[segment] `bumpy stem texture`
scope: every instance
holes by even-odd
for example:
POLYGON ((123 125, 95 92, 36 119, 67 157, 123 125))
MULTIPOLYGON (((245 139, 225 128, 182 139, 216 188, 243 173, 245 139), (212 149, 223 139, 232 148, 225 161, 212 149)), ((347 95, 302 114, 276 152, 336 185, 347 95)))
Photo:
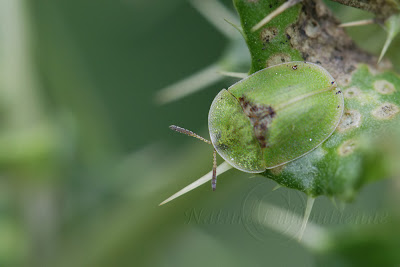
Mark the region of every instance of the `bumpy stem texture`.
POLYGON ((336 80, 345 98, 345 109, 343 117, 337 129, 327 141, 306 156, 280 167, 266 171, 263 175, 276 181, 281 185, 299 190, 314 197, 320 195, 336 196, 345 199, 351 199, 360 187, 369 181, 385 178, 385 160, 381 157, 374 157, 374 148, 372 140, 380 136, 391 126, 400 123, 400 77, 390 69, 391 65, 387 61, 377 66, 377 58, 360 50, 339 26, 339 23, 321 1, 305 0, 290 8, 258 30, 253 32, 251 28, 286 1, 250 0, 233 0, 239 14, 244 34, 251 55, 252 63, 250 73, 283 62, 302 60, 319 64, 329 71, 336 80))

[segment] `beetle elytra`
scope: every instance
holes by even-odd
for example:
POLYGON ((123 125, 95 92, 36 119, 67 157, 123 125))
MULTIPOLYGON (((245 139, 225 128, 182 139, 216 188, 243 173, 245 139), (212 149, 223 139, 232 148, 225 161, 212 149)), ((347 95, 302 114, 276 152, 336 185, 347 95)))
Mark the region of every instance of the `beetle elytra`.
POLYGON ((212 103, 209 113, 208 120, 211 142, 190 131, 177 126, 169 126, 174 130, 200 139, 214 146, 212 189, 216 189, 216 152, 232 166, 242 171, 250 173, 260 173, 287 163, 305 155, 320 145, 331 135, 338 125, 343 113, 344 105, 344 100, 341 92, 332 76, 322 67, 313 63, 303 62, 288 62, 261 70, 234 84, 227 89, 221 90, 212 103))

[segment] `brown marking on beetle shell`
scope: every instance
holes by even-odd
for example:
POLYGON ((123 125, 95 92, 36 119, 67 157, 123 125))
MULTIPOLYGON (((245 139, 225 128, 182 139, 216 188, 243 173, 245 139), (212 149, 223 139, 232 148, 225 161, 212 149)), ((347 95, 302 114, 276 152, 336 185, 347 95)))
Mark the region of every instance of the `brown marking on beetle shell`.
POLYGON ((275 110, 271 106, 267 105, 253 103, 243 96, 238 99, 241 106, 245 114, 250 120, 253 126, 254 130, 255 136, 260 144, 261 148, 265 148, 268 147, 268 127, 276 115, 275 110))

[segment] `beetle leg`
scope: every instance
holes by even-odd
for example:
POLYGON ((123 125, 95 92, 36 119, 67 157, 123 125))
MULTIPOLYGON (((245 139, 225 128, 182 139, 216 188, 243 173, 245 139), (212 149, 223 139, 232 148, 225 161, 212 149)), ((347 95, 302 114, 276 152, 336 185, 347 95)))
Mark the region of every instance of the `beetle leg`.
POLYGON ((216 150, 214 148, 213 155, 213 170, 211 183, 212 185, 212 189, 214 192, 216 188, 217 178, 216 170, 217 166, 216 154, 216 150))
POLYGON ((200 140, 201 140, 206 143, 211 144, 212 144, 211 141, 208 140, 191 131, 181 127, 173 125, 169 126, 170 129, 178 132, 181 133, 185 134, 189 136, 194 137, 200 140))

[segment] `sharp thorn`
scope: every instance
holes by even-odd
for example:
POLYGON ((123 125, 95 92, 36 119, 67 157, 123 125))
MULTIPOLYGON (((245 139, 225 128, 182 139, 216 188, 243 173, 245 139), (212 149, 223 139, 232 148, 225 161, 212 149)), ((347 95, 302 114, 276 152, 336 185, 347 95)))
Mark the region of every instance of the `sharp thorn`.
POLYGON ((155 101, 160 105, 169 103, 177 100, 187 96, 201 90, 206 88, 211 85, 223 79, 223 77, 217 73, 220 69, 220 67, 216 62, 202 70, 184 79, 162 89, 157 92, 155 96, 155 101))
POLYGON ((386 20, 385 23, 386 29, 388 34, 384 45, 382 49, 381 53, 379 57, 378 62, 379 63, 385 54, 390 45, 392 41, 400 31, 400 14, 395 14, 397 15, 393 15, 386 20))
POLYGON ((343 27, 341 28, 347 27, 362 26, 376 23, 375 19, 365 19, 367 20, 362 20, 350 22, 340 24, 340 25, 337 26, 339 27, 343 27))
POLYGON ((282 187, 282 186, 278 184, 271 190, 274 191, 282 187))
MULTIPOLYGON (((211 171, 205 175, 194 182, 190 184, 171 196, 159 204, 159 206, 163 205, 171 201, 188 192, 211 180, 213 171, 211 171)), ((217 167, 217 171, 220 175, 221 174, 227 171, 233 167, 226 162, 224 162, 217 167)))
POLYGON ((301 227, 299 233, 298 239, 299 243, 301 241, 306 228, 307 223, 309 219, 314 202, 315 198, 310 196, 308 196, 307 199, 306 209, 305 210, 303 219, 301 227))
POLYGON ((268 15, 251 29, 253 33, 254 32, 258 30, 273 19, 274 18, 286 10, 293 6, 302 1, 303 0, 289 0, 283 4, 276 9, 268 15))
POLYGON ((219 74, 224 76, 238 78, 242 79, 247 77, 249 75, 246 73, 233 72, 223 71, 218 71, 219 74))

